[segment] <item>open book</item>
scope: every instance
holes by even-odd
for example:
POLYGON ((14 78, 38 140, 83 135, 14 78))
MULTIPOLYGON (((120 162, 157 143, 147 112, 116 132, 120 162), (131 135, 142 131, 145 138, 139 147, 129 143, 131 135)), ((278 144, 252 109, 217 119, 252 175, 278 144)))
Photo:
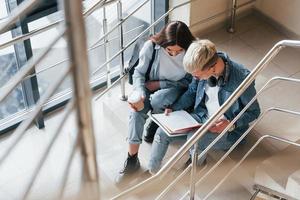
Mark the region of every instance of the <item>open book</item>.
POLYGON ((150 115, 150 118, 158 125, 170 136, 175 136, 184 134, 189 131, 199 127, 202 125, 196 121, 189 113, 183 110, 179 110, 181 111, 175 111, 168 114, 170 115, 165 115, 164 113, 160 114, 154 114, 150 115))

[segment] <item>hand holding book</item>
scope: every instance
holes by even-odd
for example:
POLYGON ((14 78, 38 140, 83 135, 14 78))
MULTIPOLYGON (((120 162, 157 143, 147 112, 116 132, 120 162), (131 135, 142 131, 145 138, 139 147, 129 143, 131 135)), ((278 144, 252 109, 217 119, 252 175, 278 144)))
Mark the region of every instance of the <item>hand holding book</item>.
POLYGON ((172 136, 180 134, 184 134, 194 129, 198 128, 202 125, 196 121, 189 113, 183 110, 179 111, 171 112, 167 112, 172 110, 169 110, 164 113, 160 114, 154 114, 150 116, 154 122, 156 122, 168 135, 172 136))

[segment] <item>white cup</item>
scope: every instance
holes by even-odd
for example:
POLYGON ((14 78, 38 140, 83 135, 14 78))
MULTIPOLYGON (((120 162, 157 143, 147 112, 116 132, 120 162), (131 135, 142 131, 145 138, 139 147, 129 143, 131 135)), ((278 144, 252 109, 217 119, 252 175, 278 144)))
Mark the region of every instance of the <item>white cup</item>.
POLYGON ((139 91, 133 91, 130 95, 128 99, 128 102, 132 104, 136 109, 138 111, 140 111, 144 109, 144 105, 143 96, 141 92, 139 91))

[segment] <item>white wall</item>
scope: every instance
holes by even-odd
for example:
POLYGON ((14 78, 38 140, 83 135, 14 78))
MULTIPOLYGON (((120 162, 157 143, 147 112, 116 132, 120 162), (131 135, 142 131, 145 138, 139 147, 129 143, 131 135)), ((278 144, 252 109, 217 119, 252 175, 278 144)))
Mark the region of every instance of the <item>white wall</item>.
MULTIPOLYGON (((169 18, 172 21, 177 20, 185 22, 189 27, 190 23, 190 4, 187 4, 183 6, 174 10, 170 13, 169 18)), ((187 1, 188 0, 169 0, 169 7, 170 9, 178 5, 187 1)))
POLYGON ((290 31, 300 36, 300 1, 298 0, 257 0, 255 7, 264 14, 266 15, 280 24, 290 31))
MULTIPOLYGON (((231 8, 232 4, 232 0, 198 0, 193 3, 191 7, 191 28, 194 33, 210 31, 212 30, 209 30, 218 24, 222 24, 220 25, 224 26, 227 24, 223 22, 225 21, 229 18, 230 14, 229 13, 220 15, 220 16, 208 22, 202 23, 198 23, 201 21, 207 18, 231 8)), ((238 10, 237 14, 241 14, 240 13, 250 9, 251 8, 253 4, 250 4, 238 10)), ((238 0, 236 5, 240 5, 244 3, 250 1, 248 0, 238 0)))
MULTIPOLYGON (((190 27, 193 33, 205 32, 209 29, 210 30, 218 24, 222 23, 222 25, 225 25, 224 22, 230 15, 228 14, 224 14, 208 22, 204 23, 196 23, 207 18, 231 8, 232 0, 196 0, 187 6, 177 9, 170 16, 170 20, 181 20, 187 23, 190 27)), ((183 2, 185 2, 188 0, 170 0, 170 8, 183 2)), ((238 14, 246 10, 250 10, 253 4, 251 4, 241 8, 238 12, 238 14)), ((250 1, 248 0, 238 0, 238 5, 250 1)))

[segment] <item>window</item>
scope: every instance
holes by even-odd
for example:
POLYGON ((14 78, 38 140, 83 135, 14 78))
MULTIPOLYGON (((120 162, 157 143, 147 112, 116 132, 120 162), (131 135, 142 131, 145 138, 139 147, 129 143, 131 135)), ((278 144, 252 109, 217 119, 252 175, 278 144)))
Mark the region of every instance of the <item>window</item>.
MULTIPOLYGON (((103 42, 98 40, 103 36, 103 9, 101 8, 92 13, 90 16, 86 17, 86 28, 88 49, 88 54, 92 86, 105 84, 106 78, 106 66, 103 66, 97 73, 93 73, 97 69, 104 64, 106 59, 104 55, 105 49, 103 42)), ((68 67, 68 60, 67 43, 65 38, 61 38, 44 60, 37 65, 35 69, 36 74, 31 75, 27 80, 33 77, 36 78, 38 91, 41 96, 45 93, 46 89, 52 84, 56 76, 62 68, 68 67)), ((27 98, 24 94, 24 89, 29 90, 22 85, 20 85, 13 91, 7 99, 0 104, 0 131, 7 127, 17 123, 23 119, 21 116, 28 108, 26 100, 27 98)), ((151 2, 149 1, 136 13, 127 20, 123 25, 124 41, 124 47, 134 38, 148 27, 151 21, 151 2)), ((62 19, 62 13, 57 11, 53 6, 56 0, 50 0, 51 8, 46 5, 33 14, 25 24, 29 31, 35 30, 46 25, 62 19)), ((7 82, 12 75, 16 73, 18 69, 15 49, 13 46, 5 49, 0 49, 0 67, 1 73, 0 80, 1 88, 7 82)), ((57 35, 59 26, 32 37, 29 46, 33 56, 40 52, 48 46, 50 40, 57 35)), ((72 83, 69 76, 59 88, 45 106, 44 110, 52 108, 70 98, 70 92, 72 83)), ((109 35, 107 46, 109 57, 111 57, 119 51, 119 39, 118 28, 109 35)), ((117 14, 117 4, 113 3, 106 7, 106 17, 109 30, 118 23, 117 14)), ((123 19, 144 1, 138 0, 122 0, 123 19)), ((119 55, 109 65, 110 67, 111 79, 119 75, 119 55)), ((0 19, 7 17, 6 5, 5 1, 17 1, 15 0, 0 0, 0 19)), ((12 38, 10 33, 0 34, 0 44, 9 40, 12 38)), ((125 63, 129 60, 132 54, 133 45, 124 52, 125 63)), ((85 0, 83 3, 85 10, 98 0, 85 0)), ((160 5, 154 6, 162 6, 160 0, 160 5)))
MULTIPOLYGON (((14 114, 24 110, 25 108, 25 103, 23 91, 21 85, 20 85, 12 91, 9 96, 7 96, 5 100, 0 103, 0 125, 5 119, 7 120, 14 116, 14 114)), ((0 85, 1 89, 5 89, 9 84, 9 80, 18 70, 16 59, 13 47, 6 47, 8 48, 0 49, 0 85)), ((12 39, 10 33, 5 33, 0 35, 0 44, 1 44, 11 39, 12 39)), ((4 1, 0 1, 1 3, 0 10, 1 16, 5 16, 6 13, 5 6, 6 5, 2 6, 3 2, 4 1)))

